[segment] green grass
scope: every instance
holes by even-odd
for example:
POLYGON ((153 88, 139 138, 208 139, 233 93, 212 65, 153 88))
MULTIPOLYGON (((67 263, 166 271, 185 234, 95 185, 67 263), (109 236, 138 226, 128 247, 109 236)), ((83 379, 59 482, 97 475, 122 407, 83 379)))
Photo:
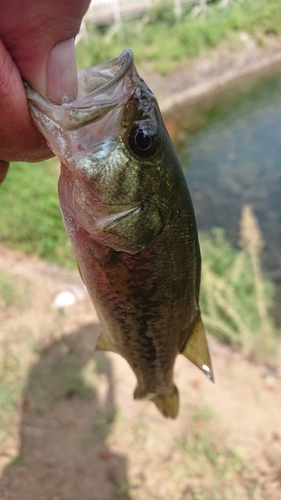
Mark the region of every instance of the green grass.
POLYGON ((53 261, 65 267, 74 266, 74 259, 70 243, 64 230, 58 201, 57 184, 59 172, 53 160, 36 164, 18 163, 12 164, 5 182, 0 187, 0 209, 1 213, 0 224, 0 241, 10 248, 20 249, 29 254, 35 253, 41 258, 53 261))
POLYGON ((104 439, 108 437, 112 432, 112 425, 115 419, 115 414, 109 414, 105 412, 100 412, 100 414, 95 418, 94 422, 94 426, 99 433, 104 439))
POLYGON ((23 386, 23 381, 15 376, 19 374, 16 366, 15 359, 6 356, 3 365, 3 371, 0 376, 0 421, 2 432, 8 428, 10 422, 13 418, 16 411, 16 405, 18 398, 21 393, 23 386))
POLYGON ((14 306, 20 308, 28 306, 29 294, 29 288, 26 282, 19 282, 19 280, 14 279, 8 274, 6 272, 0 271, 0 309, 4 307, 14 306))
POLYGON ((17 417, 22 393, 26 380, 27 369, 30 358, 28 350, 30 346, 26 344, 19 349, 19 357, 7 352, 6 348, 0 344, 0 450, 4 446, 10 436, 12 436, 17 422, 17 417))
POLYGON ((88 26, 88 40, 80 42, 77 47, 78 62, 80 67, 88 67, 102 61, 118 56, 124 48, 129 47, 133 50, 137 64, 150 62, 156 70, 166 73, 172 70, 180 61, 203 53, 213 48, 225 40, 229 40, 232 47, 241 45, 238 36, 235 43, 232 36, 244 31, 256 38, 257 42, 264 45, 268 35, 281 35, 281 3, 277 0, 232 0, 227 8, 221 8, 218 1, 209 4, 207 11, 202 13, 193 20, 190 15, 191 7, 183 6, 183 16, 179 23, 175 19, 172 8, 161 4, 149 13, 149 21, 143 26, 142 20, 124 20, 121 29, 111 37, 110 34, 111 26, 98 28, 88 26))

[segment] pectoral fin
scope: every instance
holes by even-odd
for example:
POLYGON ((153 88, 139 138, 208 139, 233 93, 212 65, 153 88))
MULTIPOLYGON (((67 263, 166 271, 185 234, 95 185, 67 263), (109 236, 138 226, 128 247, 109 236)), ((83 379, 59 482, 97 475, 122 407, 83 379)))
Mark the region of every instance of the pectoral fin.
POLYGON ((85 283, 84 279, 82 275, 81 269, 77 260, 76 258, 76 262, 79 273, 82 280, 85 285, 85 283))
POLYGON ((113 346, 108 338, 104 333, 105 332, 101 332, 98 338, 96 346, 96 350, 102 350, 116 352, 115 348, 113 346))
POLYGON ((205 332, 201 317, 199 316, 195 324, 191 333, 188 338, 186 343, 181 351, 181 353, 202 370, 213 383, 214 381, 214 377, 208 346, 205 332))
POLYGON ((157 206, 151 202, 149 203, 138 206, 131 210, 120 214, 120 217, 115 217, 104 227, 104 231, 109 234, 114 235, 118 240, 116 238, 117 247, 119 243, 119 249, 129 253, 135 253, 140 251, 147 247, 156 236, 162 231, 163 223, 160 212, 157 206))

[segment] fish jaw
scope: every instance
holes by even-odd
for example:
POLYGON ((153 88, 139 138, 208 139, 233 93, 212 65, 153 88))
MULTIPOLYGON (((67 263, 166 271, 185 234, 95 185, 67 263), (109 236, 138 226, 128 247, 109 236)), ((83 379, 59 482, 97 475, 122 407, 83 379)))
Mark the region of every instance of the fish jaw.
POLYGON ((133 93, 138 79, 139 78, 134 65, 132 52, 128 48, 119 57, 107 62, 93 67, 87 70, 83 69, 78 74, 78 97, 72 101, 67 95, 63 95, 61 105, 55 104, 47 100, 37 92, 25 81, 25 87, 31 114, 37 127, 45 137, 51 150, 71 169, 75 168, 77 161, 81 155, 94 154, 101 150, 110 139, 118 137, 121 116, 123 107, 133 93), (99 122, 97 127, 95 122, 99 122))

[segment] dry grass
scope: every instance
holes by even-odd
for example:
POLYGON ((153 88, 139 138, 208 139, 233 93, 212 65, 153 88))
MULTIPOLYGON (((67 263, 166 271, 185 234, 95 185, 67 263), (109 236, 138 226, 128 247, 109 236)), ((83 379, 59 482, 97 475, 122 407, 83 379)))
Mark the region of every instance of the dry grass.
POLYGON ((280 360, 279 341, 279 333, 270 315, 270 308, 273 302, 274 285, 263 278, 260 258, 263 245, 262 236, 256 219, 250 206, 246 205, 241 213, 241 251, 235 251, 226 240, 220 229, 215 230, 213 243, 203 239, 202 250, 203 255, 201 297, 204 322, 208 330, 223 340, 239 347, 245 356, 256 361, 268 361, 274 364, 280 360))
POLYGON ((256 302, 256 307, 260 322, 260 327, 256 334, 256 341, 249 354, 255 359, 260 360, 264 358, 266 353, 272 356, 273 352, 277 358, 279 356, 278 345, 274 340, 274 336, 276 332, 273 322, 270 317, 265 294, 260 258, 264 243, 258 221, 253 212, 251 205, 245 205, 242 211, 240 226, 241 238, 240 243, 245 252, 249 255, 251 262, 252 270, 254 278, 254 282, 256 302))

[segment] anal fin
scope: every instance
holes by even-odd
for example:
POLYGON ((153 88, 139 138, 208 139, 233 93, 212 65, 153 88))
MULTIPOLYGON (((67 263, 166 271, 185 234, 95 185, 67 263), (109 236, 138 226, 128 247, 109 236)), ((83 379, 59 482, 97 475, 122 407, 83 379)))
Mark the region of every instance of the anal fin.
POLYGON ((202 321, 201 316, 199 315, 194 326, 192 331, 188 338, 186 343, 184 347, 181 351, 181 355, 182 354, 203 371, 210 380, 214 383, 214 376, 208 346, 204 327, 202 321))
POLYGON ((84 279, 82 275, 81 269, 77 260, 77 259, 76 257, 76 262, 79 273, 82 280, 85 285, 85 283, 84 279))

